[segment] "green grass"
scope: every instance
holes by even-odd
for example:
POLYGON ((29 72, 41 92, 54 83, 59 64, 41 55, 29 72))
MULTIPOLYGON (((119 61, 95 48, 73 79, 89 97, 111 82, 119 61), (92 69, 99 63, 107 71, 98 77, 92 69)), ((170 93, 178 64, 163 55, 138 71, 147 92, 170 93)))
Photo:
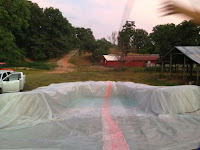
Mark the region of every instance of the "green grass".
POLYGON ((24 62, 26 61, 22 62, 19 64, 13 64, 12 63, 11 68, 16 67, 30 68, 34 69, 45 70, 50 70, 51 68, 51 66, 45 62, 24 62))
POLYGON ((47 71, 39 70, 17 70, 19 71, 23 71, 26 76, 25 92, 26 91, 31 90, 37 88, 37 87, 46 86, 53 83, 73 82, 80 81, 122 81, 126 82, 126 81, 130 82, 141 83, 152 85, 162 86, 167 85, 177 85, 181 83, 179 82, 175 83, 170 80, 164 80, 158 76, 161 74, 157 73, 151 73, 143 72, 135 73, 131 71, 127 70, 125 71, 117 72, 113 70, 106 70, 102 71, 94 70, 90 70, 90 68, 84 67, 78 69, 74 72, 59 74, 48 73, 47 71))

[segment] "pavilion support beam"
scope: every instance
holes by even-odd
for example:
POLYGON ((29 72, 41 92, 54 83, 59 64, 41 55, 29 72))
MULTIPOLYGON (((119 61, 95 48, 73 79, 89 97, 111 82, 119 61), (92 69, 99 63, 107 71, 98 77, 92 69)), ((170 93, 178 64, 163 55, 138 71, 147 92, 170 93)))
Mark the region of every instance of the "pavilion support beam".
POLYGON ((188 78, 189 67, 188 66, 188 62, 186 62, 187 69, 186 72, 186 78, 188 78))
POLYGON ((175 74, 177 71, 177 64, 175 62, 175 74))
POLYGON ((185 80, 185 76, 186 66, 185 68, 186 62, 186 57, 184 56, 183 71, 183 80, 185 80))
POLYGON ((193 64, 190 64, 190 78, 192 78, 192 77, 193 73, 192 75, 193 71, 193 64))
POLYGON ((163 74, 164 68, 164 61, 162 61, 162 67, 161 71, 163 74))
POLYGON ((170 53, 170 77, 172 77, 172 53, 170 53))
POLYGON ((197 64, 197 85, 199 81, 199 64, 197 64))

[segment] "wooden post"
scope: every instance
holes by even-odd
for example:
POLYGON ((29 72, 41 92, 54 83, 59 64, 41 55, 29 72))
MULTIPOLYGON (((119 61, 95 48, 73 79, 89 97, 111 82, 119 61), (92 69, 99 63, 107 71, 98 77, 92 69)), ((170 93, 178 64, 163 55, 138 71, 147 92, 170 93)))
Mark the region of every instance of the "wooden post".
POLYGON ((177 71, 177 64, 175 62, 175 74, 177 71))
POLYGON ((184 55, 184 59, 183 70, 183 80, 185 80, 185 69, 186 59, 184 55))
POLYGON ((197 86, 199 82, 199 64, 197 64, 197 86))
POLYGON ((162 68, 161 72, 163 73, 164 63, 162 60, 162 68))
POLYGON ((186 62, 187 69, 186 70, 186 80, 188 77, 188 71, 189 73, 188 68, 188 59, 186 62))
POLYGON ((190 78, 192 78, 192 77, 193 73, 192 75, 193 71, 193 64, 190 64, 190 78))
POLYGON ((172 77, 172 53, 170 53, 170 77, 172 77))

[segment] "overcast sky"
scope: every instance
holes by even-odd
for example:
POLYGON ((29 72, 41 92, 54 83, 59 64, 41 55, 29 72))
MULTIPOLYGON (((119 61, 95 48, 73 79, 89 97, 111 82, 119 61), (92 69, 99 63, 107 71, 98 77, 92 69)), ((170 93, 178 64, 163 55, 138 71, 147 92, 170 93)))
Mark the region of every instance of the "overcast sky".
MULTIPOLYGON (((78 27, 91 28, 96 39, 99 39, 111 35, 112 31, 119 31, 121 23, 123 19, 122 18, 127 19, 125 20, 135 21, 136 27, 137 28, 143 29, 150 33, 153 27, 159 24, 173 23, 178 24, 188 18, 185 18, 179 15, 170 16, 166 17, 159 17, 162 15, 158 11, 161 5, 160 4, 165 0, 30 0, 36 3, 43 8, 50 7, 58 8, 62 12, 64 17, 66 17, 73 26, 78 27), (125 9, 126 11, 125 16, 123 15, 125 9)), ((182 5, 192 7, 194 6, 194 3, 197 4, 199 0, 176 0, 181 2, 182 5)))

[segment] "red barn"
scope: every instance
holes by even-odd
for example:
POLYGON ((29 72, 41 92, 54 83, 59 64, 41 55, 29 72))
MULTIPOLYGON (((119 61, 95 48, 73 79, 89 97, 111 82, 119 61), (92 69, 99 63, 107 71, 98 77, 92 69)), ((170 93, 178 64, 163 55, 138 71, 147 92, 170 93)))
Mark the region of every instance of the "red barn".
MULTIPOLYGON (((138 67, 143 67, 148 66, 146 67, 154 66, 156 62, 159 57, 159 55, 155 54, 151 54, 147 55, 138 55, 126 56, 124 57, 124 61, 123 66, 125 67, 129 67, 133 66, 138 67)), ((105 66, 106 67, 110 66, 113 67, 120 67, 122 64, 120 57, 121 59, 121 57, 117 55, 110 54, 108 55, 103 55, 102 59, 101 60, 101 65, 105 66)))
POLYGON ((101 58, 101 63, 100 64, 106 67, 110 67, 108 66, 113 67, 119 67, 121 63, 120 58, 120 56, 112 54, 108 54, 110 55, 103 55, 102 60, 101 58))

